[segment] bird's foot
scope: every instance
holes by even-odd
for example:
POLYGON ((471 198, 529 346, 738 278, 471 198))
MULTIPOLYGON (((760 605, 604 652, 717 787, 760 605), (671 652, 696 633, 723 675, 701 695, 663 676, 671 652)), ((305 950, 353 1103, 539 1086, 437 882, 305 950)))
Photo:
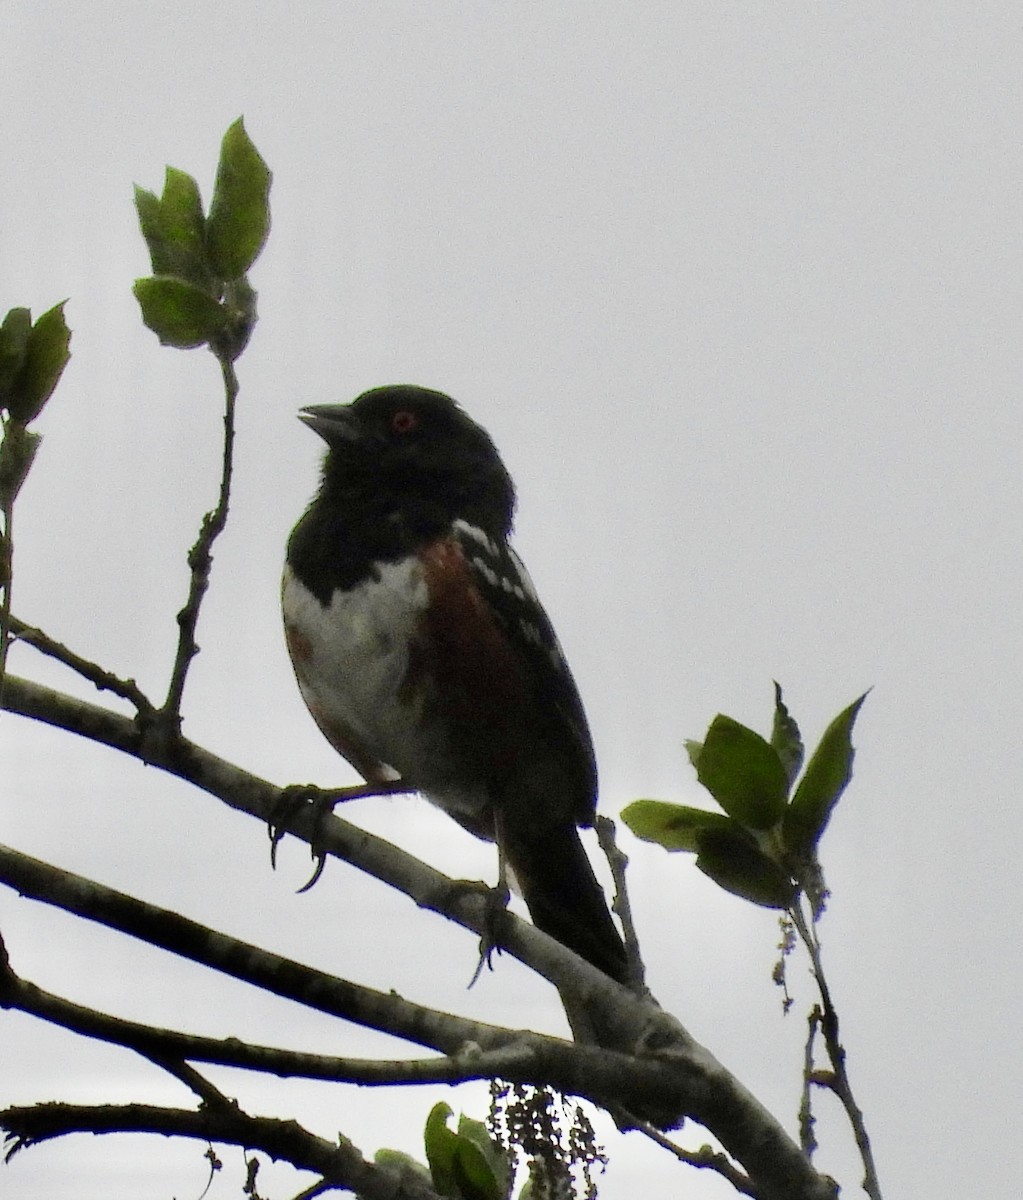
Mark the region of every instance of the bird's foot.
POLYGON ((317 882, 325 867, 326 853, 323 843, 324 824, 337 805, 353 800, 405 790, 399 782, 393 784, 368 783, 335 789, 326 789, 310 784, 289 785, 280 790, 268 818, 268 833, 271 844, 271 866, 276 869, 277 848, 288 830, 287 826, 308 806, 312 811, 313 824, 309 842, 311 855, 316 862, 312 877, 298 890, 300 894, 310 889, 317 882))
POLYGON ((466 896, 480 896, 484 903, 482 934, 479 945, 480 957, 467 987, 471 988, 476 983, 485 967, 493 969, 492 957, 495 952, 500 953, 498 942, 501 923, 505 915, 510 896, 509 891, 500 885, 493 887, 481 880, 459 879, 446 879, 435 895, 428 900, 428 906, 446 915, 450 913, 450 907, 466 896))
POLYGON ((502 922, 506 914, 510 896, 507 886, 500 882, 497 887, 492 887, 481 881, 475 880, 454 880, 450 891, 457 894, 466 892, 482 894, 485 902, 483 930, 479 945, 479 959, 467 988, 473 987, 482 974, 484 967, 493 971, 493 955, 501 952, 498 943, 502 922))
POLYGON ((498 879, 495 888, 487 888, 487 902, 482 936, 480 943, 480 957, 469 986, 473 986, 480 976, 485 966, 493 971, 492 955, 496 952, 500 954, 500 947, 497 943, 500 932, 500 927, 506 916, 511 894, 509 883, 509 866, 505 854, 498 840, 498 879))

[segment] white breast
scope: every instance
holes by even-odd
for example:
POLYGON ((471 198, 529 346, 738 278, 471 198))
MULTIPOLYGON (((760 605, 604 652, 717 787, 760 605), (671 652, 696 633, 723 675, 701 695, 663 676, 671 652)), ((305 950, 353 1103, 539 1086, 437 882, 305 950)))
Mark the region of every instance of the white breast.
POLYGON ((285 567, 281 604, 298 681, 305 702, 321 725, 333 725, 346 730, 376 758, 402 774, 401 748, 408 744, 421 698, 398 694, 407 672, 409 640, 427 600, 427 588, 415 558, 379 567, 379 576, 347 592, 336 591, 326 607, 285 567))

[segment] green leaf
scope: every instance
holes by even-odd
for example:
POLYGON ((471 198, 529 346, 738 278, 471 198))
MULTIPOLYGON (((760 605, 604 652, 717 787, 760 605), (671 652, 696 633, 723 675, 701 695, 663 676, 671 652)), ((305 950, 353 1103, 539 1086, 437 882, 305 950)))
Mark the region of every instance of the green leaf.
POLYGON ((749 829, 768 830, 780 820, 785 809, 788 785, 784 768, 776 750, 758 734, 729 717, 719 714, 711 724, 699 755, 697 766, 698 779, 711 793, 724 811, 749 829))
POLYGON ((71 335, 64 318, 63 312, 65 300, 38 317, 25 338, 22 363, 9 391, 6 406, 12 418, 26 425, 38 415, 54 390, 70 358, 69 345, 71 335))
POLYGON ((457 1189, 456 1195, 462 1200, 504 1200, 506 1192, 499 1182, 486 1159, 476 1144, 468 1139, 459 1139, 454 1166, 455 1170, 454 1176, 457 1189))
POLYGON ((511 1160, 508 1154, 491 1136, 486 1124, 462 1114, 459 1119, 458 1128, 459 1136, 468 1140, 475 1144, 485 1159, 499 1189, 499 1196, 504 1197, 510 1191, 513 1173, 511 1160))
POLYGON ((205 344, 223 330, 227 322, 227 315, 221 304, 200 287, 175 277, 159 276, 136 280, 133 290, 142 310, 143 319, 146 325, 157 334, 162 344, 185 349, 205 344))
POLYGON ((7 408, 7 398, 24 361, 28 337, 32 326, 30 309, 25 308, 12 308, 6 315, 0 329, 0 408, 7 408))
POLYGON ((699 851, 696 866, 724 889, 760 906, 781 909, 788 908, 794 894, 794 885, 786 873, 771 859, 760 850, 750 835, 732 821, 730 829, 708 828, 698 832, 699 851))
POLYGON ((430 1171, 410 1155, 393 1149, 381 1148, 374 1155, 374 1162, 381 1166, 389 1168, 403 1174, 407 1174, 427 1185, 431 1182, 430 1171))
POLYGON ((434 1184, 443 1195, 452 1194, 445 1185, 451 1179, 455 1152, 456 1135, 448 1128, 447 1121, 453 1114, 451 1107, 444 1102, 438 1102, 429 1113, 424 1130, 424 1143, 427 1159, 434 1184))
POLYGON ((162 235, 162 225, 161 202, 159 197, 155 193, 136 184, 134 188, 134 202, 141 232, 148 245, 152 239, 158 240, 162 235))
POLYGON ((480 1148, 471 1137, 452 1131, 447 1123, 453 1112, 449 1105, 440 1101, 431 1111, 427 1119, 424 1135, 425 1147, 434 1187, 444 1196, 456 1197, 460 1200, 503 1200, 504 1193, 480 1148))
POLYGON ((216 290, 211 272, 206 262, 205 221, 198 184, 191 175, 172 167, 167 167, 163 196, 159 198, 142 188, 135 187, 135 203, 142 232, 147 244, 154 274, 178 277, 197 284, 212 292, 216 290))
POLYGON ((694 769, 699 769, 699 759, 703 749, 703 743, 688 738, 684 743, 685 749, 690 762, 694 769))
POLYGON ((223 140, 212 202, 206 226, 206 243, 210 262, 218 278, 227 281, 236 279, 246 273, 261 251, 268 235, 270 222, 269 199, 271 173, 245 131, 240 117, 228 130, 223 140))
POLYGON ((732 826, 732 820, 727 816, 697 808, 649 799, 642 799, 633 802, 622 811, 621 818, 634 835, 641 839, 661 845, 667 850, 696 852, 699 848, 697 836, 701 829, 732 826))
POLYGON ((0 443, 0 509, 8 513, 23 484, 31 467, 41 439, 40 435, 29 432, 20 422, 12 421, 5 426, 3 439, 0 443))
POLYGON ((787 849, 799 859, 809 859, 813 856, 837 802, 851 777, 854 752, 851 740, 851 732, 859 711, 866 697, 866 692, 831 722, 811 758, 785 815, 783 827, 783 839, 787 849))
POLYGON ((170 239, 195 258, 202 258, 204 254, 204 216, 200 191, 194 176, 168 165, 165 174, 165 182, 162 200, 163 230, 170 239))
POLYGON ((774 681, 775 705, 771 744, 777 753, 785 771, 790 787, 798 774, 803 760, 804 749, 798 725, 791 716, 783 701, 781 685, 774 681))

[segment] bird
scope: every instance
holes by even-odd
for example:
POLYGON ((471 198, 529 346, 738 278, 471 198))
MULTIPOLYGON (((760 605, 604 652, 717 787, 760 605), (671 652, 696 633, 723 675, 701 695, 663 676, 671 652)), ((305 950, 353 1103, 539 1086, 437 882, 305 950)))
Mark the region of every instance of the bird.
POLYGON ((579 693, 555 633, 525 568, 510 543, 516 504, 515 486, 489 434, 446 393, 404 383, 370 389, 349 403, 304 406, 298 417, 327 443, 319 489, 288 538, 282 588, 285 639, 304 704, 331 745, 373 787, 419 793, 475 836, 495 843, 537 927, 618 982, 628 982, 627 953, 578 832, 595 822, 598 777, 592 741, 579 693))

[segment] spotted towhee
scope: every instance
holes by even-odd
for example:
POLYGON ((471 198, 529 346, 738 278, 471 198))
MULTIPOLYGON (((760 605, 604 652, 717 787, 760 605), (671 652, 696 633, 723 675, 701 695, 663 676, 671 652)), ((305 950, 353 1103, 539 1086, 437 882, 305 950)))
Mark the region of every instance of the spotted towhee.
POLYGON ((328 741, 372 784, 402 786, 421 793, 475 835, 497 843, 537 926, 619 981, 626 980, 626 953, 576 829, 594 822, 597 769, 581 701, 552 627, 522 564, 508 543, 515 502, 514 485, 488 434, 447 395, 412 385, 369 390, 351 404, 304 407, 299 416, 328 443, 320 490, 290 536, 283 587, 283 608, 288 647, 304 701, 328 741))

